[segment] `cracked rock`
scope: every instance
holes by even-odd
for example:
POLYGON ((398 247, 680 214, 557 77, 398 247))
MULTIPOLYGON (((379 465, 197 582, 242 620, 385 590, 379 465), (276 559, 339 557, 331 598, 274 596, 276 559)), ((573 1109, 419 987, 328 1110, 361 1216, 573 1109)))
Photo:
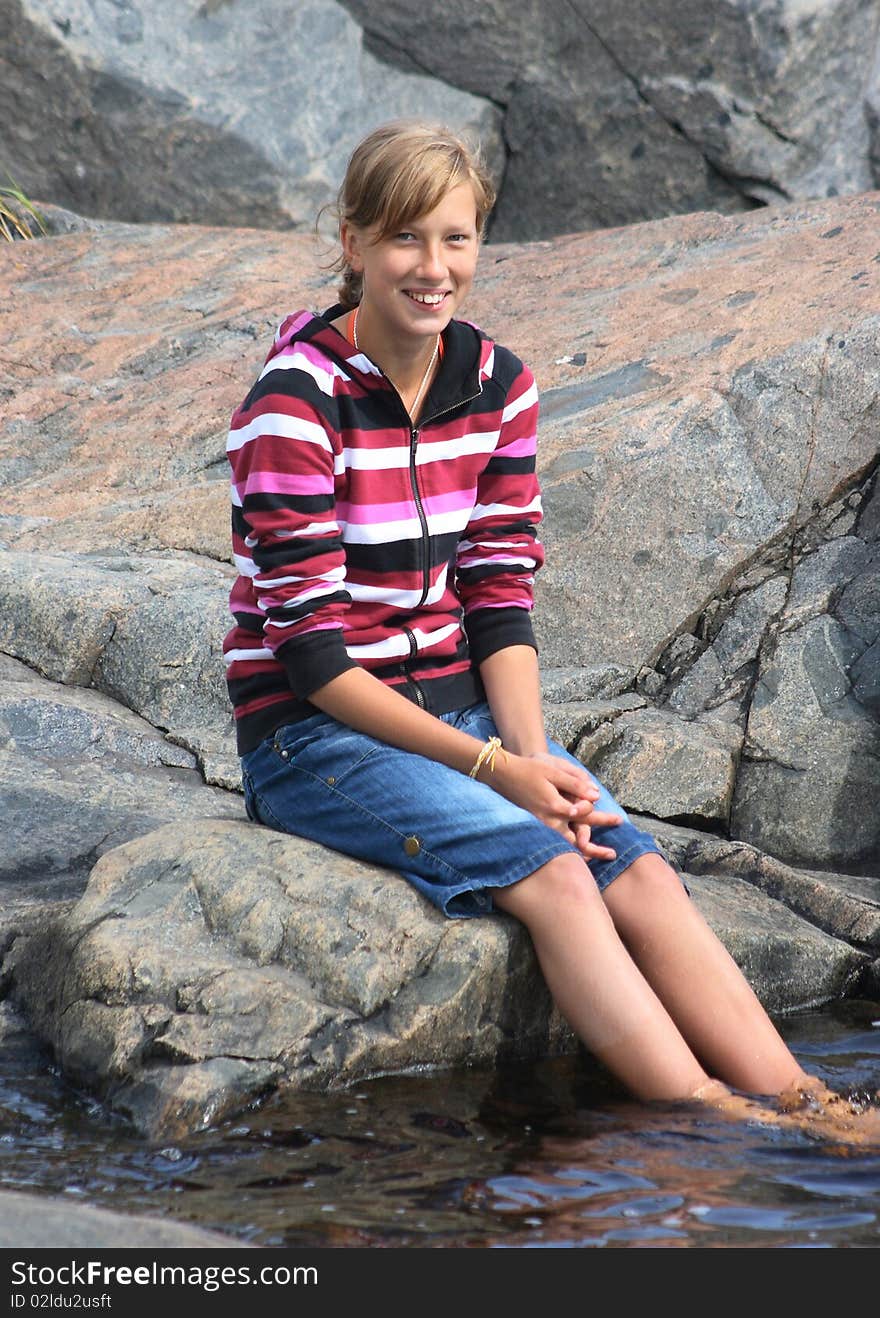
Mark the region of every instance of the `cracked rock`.
POLYGON ((6 5, 4 45, 0 61, 0 111, 7 126, 4 138, 5 165, 27 193, 89 215, 132 221, 148 220, 312 228, 318 208, 333 199, 349 154, 366 129, 395 117, 433 117, 485 138, 490 156, 500 158, 499 112, 486 98, 468 94, 427 75, 399 72, 366 52, 358 26, 334 0, 309 0, 292 8, 282 0, 226 0, 222 4, 180 5, 174 0, 125 0, 11 0, 6 5))
POLYGON ((734 726, 723 722, 688 722, 671 713, 660 710, 644 709, 622 714, 579 739, 576 754, 604 782, 622 807, 661 818, 701 819, 711 823, 727 823, 734 785, 735 757, 742 736, 734 726))

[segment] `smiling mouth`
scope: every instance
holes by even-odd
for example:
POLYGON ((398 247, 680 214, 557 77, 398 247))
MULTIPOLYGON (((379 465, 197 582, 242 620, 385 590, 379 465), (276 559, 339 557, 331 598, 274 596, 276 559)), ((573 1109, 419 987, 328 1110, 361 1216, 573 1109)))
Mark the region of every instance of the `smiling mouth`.
POLYGON ((421 305, 433 307, 438 306, 442 303, 447 295, 447 290, 434 292, 411 290, 405 290, 407 297, 421 305))

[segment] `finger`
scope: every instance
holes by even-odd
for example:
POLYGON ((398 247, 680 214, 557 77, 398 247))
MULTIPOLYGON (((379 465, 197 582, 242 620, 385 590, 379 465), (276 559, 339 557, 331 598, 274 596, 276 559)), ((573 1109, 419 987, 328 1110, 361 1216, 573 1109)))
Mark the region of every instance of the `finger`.
POLYGON ((583 824, 575 826, 576 844, 585 858, 604 859, 610 860, 616 858, 616 852, 612 847, 592 842, 590 826, 583 824))
POLYGON ((596 799, 600 792, 595 782, 585 771, 558 759, 552 759, 544 761, 548 769, 552 770, 552 779, 559 788, 566 791, 575 796, 596 799))
POLYGON ((617 855, 616 851, 612 848, 590 842, 583 845, 578 845, 578 849, 585 860, 615 860, 617 855))
POLYGON ((623 822, 623 816, 619 814, 605 811, 599 811, 594 809, 584 810, 579 809, 578 813, 574 818, 588 823, 594 829, 598 827, 613 827, 623 822))

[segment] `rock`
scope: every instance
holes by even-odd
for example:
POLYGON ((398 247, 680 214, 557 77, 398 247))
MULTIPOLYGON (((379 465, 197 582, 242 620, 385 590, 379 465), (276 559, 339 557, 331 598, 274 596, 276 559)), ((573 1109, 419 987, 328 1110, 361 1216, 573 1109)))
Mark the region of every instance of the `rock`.
POLYGON ((627 712, 645 707, 648 702, 642 697, 630 691, 612 700, 574 701, 544 704, 544 719, 547 735, 569 749, 576 748, 582 738, 627 712))
POLYGON ((74 559, 43 554, 35 565, 27 554, 0 553, 0 597, 4 605, 0 622, 0 645, 56 681, 96 687, 165 730, 172 729, 176 740, 194 751, 208 781, 238 788, 241 776, 233 745, 231 714, 225 687, 220 649, 228 614, 224 592, 231 575, 210 564, 193 565, 181 559, 89 558, 74 559))
POLYGON ((759 888, 769 896, 784 903, 794 912, 834 937, 872 955, 880 951, 880 879, 822 871, 795 870, 747 843, 724 839, 664 822, 643 821, 643 826, 652 827, 670 862, 690 875, 736 876, 759 888))
POLYGON ((10 0, 5 4, 0 59, 0 113, 6 126, 3 163, 26 193, 90 215, 120 219, 219 223, 312 229, 319 208, 334 199, 350 151, 368 128, 395 117, 420 116, 441 119, 482 138, 497 168, 501 166, 500 113, 488 100, 464 93, 420 73, 399 73, 364 50, 360 28, 334 0, 307 0, 293 9, 282 0, 237 0, 182 7, 170 0, 117 4, 112 0, 10 0))
POLYGON ((556 704, 616 697, 633 683, 634 671, 620 665, 608 664, 595 667, 560 667, 554 668, 541 666, 541 688, 544 701, 550 704, 556 704))
POLYGON ((645 708, 618 716, 578 739, 576 750, 578 757, 606 784, 621 806, 660 818, 696 820, 725 824, 728 818, 735 780, 735 758, 742 737, 736 728, 720 721, 688 722, 666 711, 645 708))
POLYGON ((209 1124, 279 1082, 311 1089, 417 1065, 451 1066, 557 1051, 574 1043, 543 987, 526 933, 512 918, 447 922, 401 878, 308 843, 244 823, 214 820, 185 837, 174 824, 102 856, 78 905, 15 945, 8 958, 15 996, 69 1077, 98 1093, 150 1135, 168 1138, 209 1124))
POLYGON ((749 714, 732 815, 734 834, 792 863, 876 870, 880 851, 878 689, 880 682, 880 550, 853 536, 822 547, 802 560, 794 570, 789 598, 773 643, 764 651, 749 714))
POLYGON ((727 873, 717 876, 683 874, 695 902, 745 974, 760 999, 780 1012, 818 1006, 853 990, 868 961, 842 940, 828 937, 792 913, 782 903, 772 901, 752 885, 727 873), (805 999, 804 986, 809 984, 816 996, 805 999))
POLYGON ((74 1199, 62 1200, 21 1192, 0 1191, 0 1248, 21 1250, 44 1249, 124 1249, 139 1248, 155 1250, 172 1248, 201 1249, 246 1249, 252 1247, 232 1237, 186 1224, 140 1215, 124 1215, 78 1202, 74 1199))
MULTIPOLYGON (((509 920, 445 922, 398 877, 243 822, 241 799, 203 784, 239 785, 220 658, 230 578, 224 426, 252 377, 281 309, 332 296, 299 235, 110 225, 11 246, 0 272, 0 312, 10 381, 0 443, 4 501, 0 537, 0 649, 44 675, 7 663, 0 669, 1 778, 8 813, 2 991, 20 1001, 70 1077, 104 1097, 146 1132, 199 1129, 278 1084, 319 1088, 390 1070, 543 1054, 574 1046, 544 991, 524 932, 509 920)), ((869 869, 870 826, 880 815, 867 775, 878 680, 876 434, 880 308, 875 226, 880 197, 868 196, 739 217, 700 216, 516 248, 486 248, 474 320, 511 327, 510 345, 533 364, 544 399, 541 460, 548 565, 538 578, 536 624, 547 681, 547 726, 586 755, 628 808, 651 813, 654 832, 698 820, 755 844, 728 862, 710 836, 680 867, 773 1009, 817 1002, 874 982, 871 900, 813 874, 818 867, 869 869), (824 748, 834 809, 816 810, 820 778, 808 760, 785 769, 809 735, 824 748), (803 838, 803 870, 793 864, 781 821, 803 838)))
MULTIPOLYGON (((15 998, 69 1077, 101 1097, 152 1139, 176 1139, 231 1114, 276 1084, 303 1090, 350 1084, 372 1075, 419 1066, 463 1066, 572 1050, 576 1041, 553 1008, 524 929, 509 917, 448 922, 397 875, 250 824, 214 819, 186 838, 172 825, 116 849, 97 862, 79 904, 15 945, 9 959, 15 998)), ((748 972, 768 1007, 783 1011, 840 995, 867 960, 864 954, 814 928, 744 880, 725 873, 723 879, 702 876, 692 881, 696 901, 748 972)))
POLYGON ((660 4, 595 0, 575 6, 563 0, 473 6, 461 0, 436 9, 413 6, 404 0, 346 0, 346 7, 363 26, 376 53, 404 68, 418 67, 502 106, 509 157, 494 234, 506 240, 623 224, 658 215, 702 209, 730 211, 761 203, 863 191, 878 180, 880 96, 873 68, 878 44, 877 8, 844 0, 806 7, 793 0, 759 7, 742 0, 719 7, 703 0, 660 4))
POLYGON ((769 579, 754 589, 737 595, 732 608, 711 645, 703 651, 674 688, 668 700, 669 707, 686 718, 693 718, 708 710, 714 710, 731 700, 736 701, 743 711, 754 686, 756 661, 763 641, 771 622, 779 615, 786 601, 788 581, 781 575, 769 579))
POLYGON ((0 842, 0 960, 9 943, 53 903, 68 903, 80 895, 91 867, 102 853, 171 820, 190 822, 212 816, 242 818, 242 801, 204 784, 193 755, 169 743, 151 724, 97 692, 51 684, 16 662, 0 656, 0 796, 4 826, 0 842))

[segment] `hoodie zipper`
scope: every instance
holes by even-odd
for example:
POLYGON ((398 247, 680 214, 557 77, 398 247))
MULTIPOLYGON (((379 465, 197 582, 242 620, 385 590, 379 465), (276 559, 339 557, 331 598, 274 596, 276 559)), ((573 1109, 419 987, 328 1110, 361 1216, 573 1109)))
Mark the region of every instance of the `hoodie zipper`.
POLYGON ((417 452, 421 431, 426 424, 431 424, 449 412, 478 398, 482 391, 481 387, 477 393, 467 398, 459 400, 454 404, 435 414, 417 426, 410 426, 410 481, 421 529, 422 592, 416 608, 424 606, 430 587, 430 536, 428 524, 418 484, 417 471, 417 452))
MULTIPOLYGON (((418 426, 413 425, 397 390, 391 385, 407 418, 410 444, 410 460, 409 464, 410 484, 421 528, 421 547, 422 589, 417 608, 423 607, 430 588, 430 536, 428 522, 418 484, 417 469, 417 453, 421 430, 450 412, 477 399, 482 394, 482 386, 478 379, 478 387, 476 392, 468 397, 462 398, 426 419, 418 426)), ((411 674, 411 666, 418 660, 418 645, 414 634, 410 628, 404 626, 402 630, 408 642, 410 654, 401 667, 407 683, 412 688, 416 703, 422 708, 427 708, 427 701, 421 685, 411 674)))
POLYGON ((407 683, 413 690, 416 703, 422 708, 426 708, 427 704, 421 685, 411 674, 410 667, 416 660, 418 656, 418 648, 415 636, 410 628, 404 626, 403 631, 407 639, 410 649, 409 657, 402 666, 407 683))
MULTIPOLYGON (((481 387, 476 394, 461 400, 429 418, 420 426, 410 426, 410 483, 421 528, 422 591, 416 608, 424 606, 430 587, 430 532, 418 484, 417 469, 417 454, 421 428, 426 424, 432 423, 447 413, 476 399, 482 391, 481 387)), ((427 708, 427 702, 422 688, 410 671, 418 656, 418 648, 415 636, 410 628, 404 626, 403 631, 410 648, 410 656, 402 665, 406 680, 413 690, 416 701, 421 708, 427 708)))

